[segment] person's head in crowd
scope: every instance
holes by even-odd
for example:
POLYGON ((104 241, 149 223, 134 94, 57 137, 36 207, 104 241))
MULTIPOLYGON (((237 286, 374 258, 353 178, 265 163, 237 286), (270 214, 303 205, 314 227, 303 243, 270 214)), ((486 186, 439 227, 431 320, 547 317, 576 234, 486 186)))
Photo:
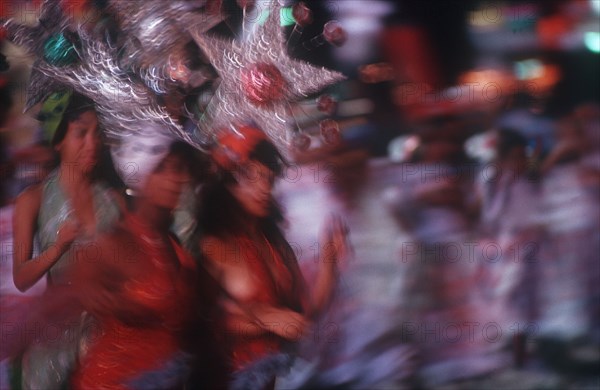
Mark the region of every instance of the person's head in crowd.
POLYGON ((49 146, 56 154, 55 164, 60 164, 70 172, 88 175, 94 180, 100 178, 108 182, 112 186, 118 188, 124 186, 114 168, 108 149, 104 145, 95 105, 92 100, 79 94, 67 91, 59 91, 49 96, 44 103, 38 118, 42 123, 43 138, 39 144, 49 146))
POLYGON ((461 143, 453 141, 441 139, 430 139, 422 145, 421 155, 424 162, 434 163, 443 162, 449 163, 458 162, 463 158, 463 148, 461 143))
POLYGON ((519 172, 525 172, 527 169, 527 151, 528 141, 526 137, 516 130, 509 128, 500 128, 497 133, 497 157, 499 162, 508 168, 512 169, 519 172))
POLYGON ((191 162, 194 158, 193 153, 193 148, 184 142, 176 141, 169 146, 166 154, 151 171, 149 171, 146 177, 141 179, 140 191, 136 192, 137 204, 143 201, 152 206, 166 211, 171 212, 178 206, 182 192, 191 179, 191 162))
POLYGON ((465 162, 467 159, 463 144, 468 134, 468 127, 466 121, 459 115, 452 113, 436 114, 426 120, 419 131, 419 135, 422 141, 419 149, 418 157, 421 161, 431 163, 438 163, 459 164, 465 162))
POLYGON ((99 161, 102 145, 97 115, 94 104, 90 99, 74 94, 70 98, 55 129, 47 135, 51 145, 58 155, 62 169, 70 169, 70 172, 78 174, 91 175, 94 171, 99 161))
POLYGON ((200 164, 195 162, 198 160, 194 149, 188 144, 178 140, 164 128, 157 124, 150 123, 143 127, 143 131, 125 136, 110 149, 115 168, 122 181, 127 188, 127 193, 130 197, 130 207, 135 208, 141 204, 154 206, 171 211, 178 205, 179 199, 185 185, 190 183, 200 164))
POLYGON ((228 132, 219 138, 219 144, 213 152, 213 157, 216 167, 214 178, 206 188, 200 221, 206 231, 216 235, 234 233, 232 230, 243 227, 245 223, 257 222, 267 229, 276 229, 276 225, 283 221, 281 211, 273 196, 273 191, 277 176, 281 175, 285 162, 283 157, 274 145, 267 137, 262 130, 252 126, 242 126, 237 132, 228 132))

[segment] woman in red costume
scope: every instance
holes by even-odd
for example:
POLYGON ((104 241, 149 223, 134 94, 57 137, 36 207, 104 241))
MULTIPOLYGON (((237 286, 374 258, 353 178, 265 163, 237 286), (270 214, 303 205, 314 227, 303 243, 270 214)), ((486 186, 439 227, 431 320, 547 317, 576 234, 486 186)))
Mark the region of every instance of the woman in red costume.
MULTIPOLYGON (((169 230, 173 211, 177 205, 183 187, 190 179, 188 163, 191 157, 184 144, 174 143, 168 149, 169 142, 155 142, 155 146, 162 144, 163 150, 150 147, 145 150, 157 152, 159 156, 137 159, 147 170, 136 182, 133 210, 114 231, 98 238, 95 247, 84 248, 77 252, 75 262, 77 297, 98 320, 86 347, 87 351, 71 382, 75 389, 98 389, 179 388, 190 372, 190 354, 184 349, 186 332, 193 319, 195 299, 194 289, 197 283, 195 262, 180 246, 169 230)), ((144 150, 144 140, 136 140, 136 150, 144 150)), ((136 160, 136 156, 126 152, 131 162, 136 160)), ((116 163, 120 161, 119 155, 114 155, 116 163)))
POLYGON ((286 347, 299 339, 313 318, 323 309, 330 299, 336 277, 336 263, 346 250, 346 230, 339 217, 332 217, 327 229, 322 234, 318 279, 308 288, 294 254, 279 226, 284 219, 272 195, 275 178, 281 174, 283 158, 260 129, 244 126, 236 133, 228 133, 221 137, 213 156, 219 168, 215 182, 206 187, 199 220, 202 236, 200 244, 207 268, 221 286, 220 305, 224 312, 225 330, 221 343, 227 350, 228 360, 233 377, 232 387, 269 388, 274 387, 276 358, 286 347))

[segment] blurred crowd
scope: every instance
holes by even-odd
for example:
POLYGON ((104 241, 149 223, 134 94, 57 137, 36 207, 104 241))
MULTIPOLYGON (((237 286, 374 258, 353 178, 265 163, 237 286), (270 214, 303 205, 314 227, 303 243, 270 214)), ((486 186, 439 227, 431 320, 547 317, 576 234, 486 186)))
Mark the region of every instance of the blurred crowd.
MULTIPOLYGON (((597 364, 596 358, 578 360, 577 349, 582 347, 597 351, 599 331, 599 233, 600 229, 598 144, 599 105, 584 104, 554 123, 556 141, 545 151, 539 140, 529 136, 517 120, 507 127, 500 119, 496 128, 481 136, 480 148, 489 149, 482 161, 469 158, 460 142, 444 139, 444 134, 452 135, 441 125, 433 138, 424 134, 410 156, 405 171, 406 180, 386 191, 385 200, 411 238, 399 244, 401 256, 408 266, 405 296, 406 306, 425 327, 416 333, 423 342, 428 378, 433 381, 465 375, 470 376, 510 363, 521 367, 537 359, 556 369, 577 367, 585 370, 597 364), (427 328, 450 327, 448 338, 427 337, 427 328), (478 327, 493 326, 483 338, 474 324, 478 327), (499 342, 489 343, 496 336, 499 342), (474 337, 464 337, 471 331, 474 337)), ((445 118, 444 123, 461 122, 456 118, 445 118)))

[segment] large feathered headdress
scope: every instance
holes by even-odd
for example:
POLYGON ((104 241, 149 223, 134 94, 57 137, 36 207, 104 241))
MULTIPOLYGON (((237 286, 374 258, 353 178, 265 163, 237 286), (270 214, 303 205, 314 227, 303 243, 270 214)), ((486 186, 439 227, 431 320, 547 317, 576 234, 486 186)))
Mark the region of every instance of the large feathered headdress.
POLYGON ((168 146, 173 140, 180 139, 203 151, 211 141, 211 134, 202 135, 199 131, 189 132, 169 114, 165 107, 159 104, 155 93, 146 86, 119 67, 116 57, 116 49, 111 47, 106 43, 92 38, 80 29, 79 33, 81 46, 78 50, 80 62, 69 66, 59 67, 43 62, 38 63, 38 70, 46 76, 94 100, 101 125, 110 143, 117 170, 127 184, 135 187, 136 181, 127 181, 134 170, 140 174, 151 171, 168 151, 168 146))
POLYGON ((198 11, 205 5, 203 1, 181 0, 166 2, 159 0, 124 2, 116 0, 110 2, 120 19, 124 44, 120 46, 102 36, 97 36, 82 28, 72 28, 73 23, 60 12, 59 0, 45 0, 39 25, 35 27, 24 26, 9 21, 6 25, 11 41, 26 47, 36 57, 30 89, 40 88, 28 101, 28 106, 43 99, 52 90, 68 87, 94 100, 100 120, 117 160, 127 164, 127 154, 145 151, 150 154, 165 150, 159 146, 166 138, 180 139, 203 151, 218 139, 218 134, 223 128, 234 129, 251 121, 258 126, 279 146, 287 149, 297 132, 291 110, 292 104, 344 78, 342 74, 292 58, 288 55, 286 43, 280 21, 281 8, 277 0, 271 1, 268 8, 268 18, 243 40, 226 41, 215 37, 205 36, 206 31, 220 20, 220 16, 208 16, 198 11), (162 71, 172 64, 168 58, 181 50, 181 43, 189 40, 190 35, 204 52, 219 74, 221 80, 205 114, 191 126, 184 128, 159 101, 158 95, 169 90, 177 80, 162 71), (55 55, 48 57, 49 48, 55 48, 55 55), (62 22, 50 24, 51 18, 58 18, 62 22))
POLYGON ((281 21, 281 6, 277 0, 271 0, 264 10, 268 15, 262 24, 258 24, 248 36, 231 41, 208 35, 191 25, 190 31, 196 42, 206 54, 221 78, 220 84, 207 109, 202 125, 218 129, 224 128, 234 130, 245 123, 252 122, 268 134, 274 143, 285 150, 291 145, 298 134, 298 128, 292 113, 292 105, 300 100, 320 91, 327 86, 345 79, 341 73, 315 66, 306 62, 290 57, 281 21))
POLYGON ((190 44, 194 45, 191 37, 186 28, 192 26, 200 32, 206 32, 223 20, 219 7, 210 6, 219 2, 191 0, 109 0, 109 8, 115 16, 121 32, 121 66, 133 69, 155 93, 166 94, 178 87, 199 87, 210 75, 206 68, 194 70, 190 69, 190 63, 194 61, 188 48, 190 44))
POLYGON ((48 94, 57 90, 71 89, 93 100, 104 132, 109 143, 117 170, 127 185, 135 188, 142 180, 168 152, 170 143, 179 139, 203 151, 212 140, 211 134, 203 134, 199 131, 187 131, 158 101, 157 94, 141 81, 140 77, 123 68, 120 63, 119 48, 81 28, 74 29, 70 20, 63 15, 58 0, 46 0, 43 5, 39 24, 33 27, 19 24, 13 21, 5 22, 9 40, 24 47, 36 57, 29 88, 30 94, 26 108, 46 98, 48 94))

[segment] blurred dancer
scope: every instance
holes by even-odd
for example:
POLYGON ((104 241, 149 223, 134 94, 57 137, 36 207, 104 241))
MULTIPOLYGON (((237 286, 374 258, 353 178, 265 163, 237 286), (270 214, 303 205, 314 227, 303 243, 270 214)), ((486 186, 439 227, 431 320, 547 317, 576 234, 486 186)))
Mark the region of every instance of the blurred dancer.
MULTIPOLYGON (((480 320, 480 305, 476 303, 477 289, 477 266, 474 253, 474 238, 472 234, 468 212, 470 188, 468 165, 461 142, 453 138, 449 127, 439 127, 437 132, 425 136, 415 163, 407 164, 401 184, 385 191, 389 205, 401 224, 405 226, 412 239, 401 242, 400 256, 404 269, 401 302, 406 314, 401 326, 419 349, 420 357, 418 376, 425 386, 431 387, 452 381, 482 375, 498 367, 498 359, 489 353, 490 343, 483 339, 481 328, 468 328, 473 324, 485 325, 480 320)), ((455 119, 450 123, 461 129, 463 124, 455 119)))
MULTIPOLYGON (((145 172, 138 176, 132 210, 112 232, 100 236, 95 243, 97 248, 92 254, 82 247, 75 256, 74 276, 76 296, 97 320, 97 333, 88 339, 87 350, 71 383, 75 389, 101 388, 122 389, 153 388, 176 388, 182 386, 190 374, 192 355, 186 348, 186 332, 194 319, 196 301, 195 288, 198 281, 194 259, 183 250, 169 230, 173 211, 177 205, 184 186, 190 182, 189 162, 191 155, 188 146, 182 143, 171 143, 168 137, 157 137, 156 144, 171 145, 162 153, 140 160, 133 156, 131 161, 145 162, 145 172)), ((128 140, 144 149, 143 143, 138 140, 128 140)))
POLYGON ((570 115, 559 122, 557 129, 557 142, 542 164, 544 173, 542 191, 542 210, 548 236, 542 255, 544 266, 541 271, 540 335, 565 342, 583 337, 587 338, 594 332, 595 343, 600 342, 598 307, 598 288, 600 271, 598 257, 600 246, 600 214, 598 174, 593 155, 597 149, 597 135, 599 116, 593 113, 588 120, 582 120, 581 113, 577 116, 570 115))
POLYGON ((208 268, 222 287, 221 301, 225 316, 225 333, 220 340, 227 350, 230 366, 233 373, 232 388, 273 388, 277 370, 288 363, 286 352, 293 343, 299 340, 316 314, 323 310, 330 298, 336 278, 336 263, 347 251, 345 238, 346 230, 339 218, 334 217, 321 237, 319 261, 320 266, 319 275, 308 289, 294 254, 280 228, 283 218, 280 210, 273 198, 272 193, 276 178, 281 173, 283 158, 261 130, 247 126, 239 129, 240 135, 229 133, 220 138, 214 157, 219 169, 215 182, 206 188, 201 206, 203 212, 199 219, 203 235, 200 245, 208 268))
POLYGON ((529 163, 527 153, 528 140, 517 131, 509 128, 501 128, 497 135, 497 149, 496 174, 486 176, 484 171, 480 179, 481 217, 480 231, 484 233, 484 237, 480 244, 481 248, 498 248, 498 256, 482 256, 478 262, 482 277, 481 289, 479 297, 486 308, 484 315, 490 320, 500 324, 505 334, 514 336, 513 350, 515 362, 519 367, 524 363, 525 351, 525 336, 535 336, 537 318, 536 309, 536 299, 541 246, 543 235, 540 219, 540 209, 538 201, 541 191, 540 183, 529 163))
POLYGON ((589 178, 592 183, 597 186, 599 182, 600 170, 600 104, 588 103, 578 106, 574 112, 574 118, 577 125, 582 129, 582 137, 585 141, 583 146, 581 164, 589 171, 589 178))
MULTIPOLYGON (((22 291, 27 290, 43 277, 47 277, 49 285, 69 285, 72 281, 67 277, 68 259, 77 243, 83 245, 98 231, 106 231, 117 221, 121 213, 119 196, 99 179, 96 171, 101 149, 101 143, 96 114, 93 103, 82 96, 72 96, 64 114, 51 139, 60 159, 59 167, 51 173, 42 184, 30 187, 20 195, 16 202, 14 222, 14 235, 13 274, 15 286, 22 291), (36 257, 32 257, 35 236, 39 238, 40 252, 36 257)), ((25 388, 44 389, 62 388, 69 372, 74 366, 77 357, 79 339, 66 330, 59 340, 39 340, 28 349, 23 359, 23 384, 25 388)))

